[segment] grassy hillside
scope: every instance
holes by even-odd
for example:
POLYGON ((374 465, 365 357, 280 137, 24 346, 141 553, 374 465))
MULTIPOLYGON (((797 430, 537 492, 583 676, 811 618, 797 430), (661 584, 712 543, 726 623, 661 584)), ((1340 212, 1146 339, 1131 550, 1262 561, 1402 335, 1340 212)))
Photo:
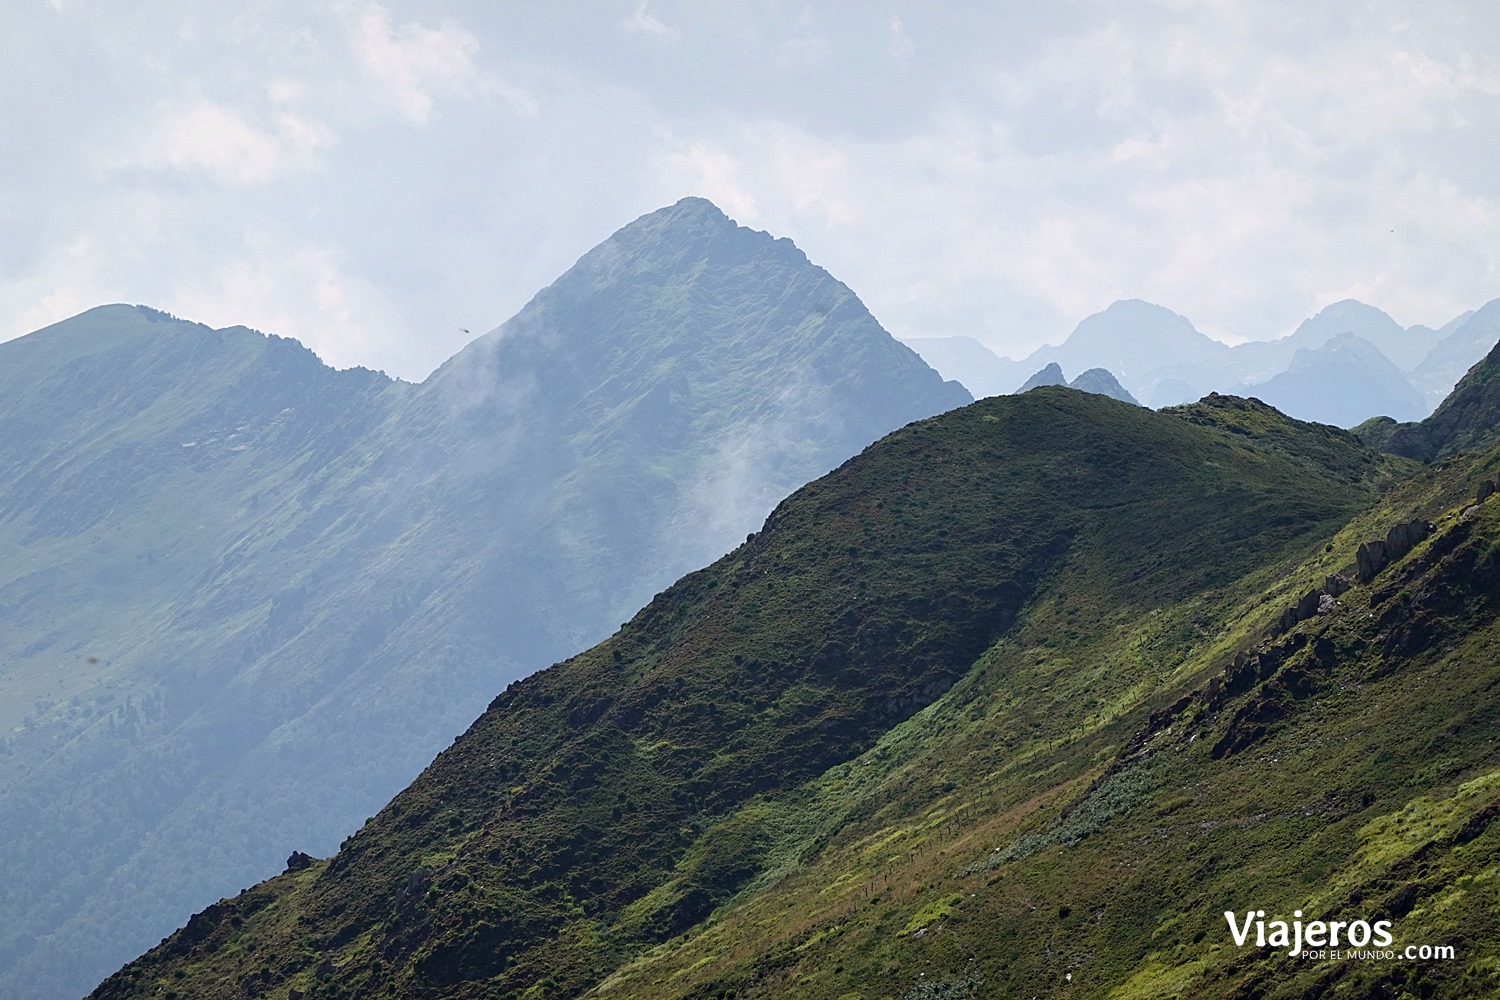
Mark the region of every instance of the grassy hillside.
MULTIPOLYGON (((1500 345, 1496 345, 1486 356, 1470 368, 1448 396, 1428 418, 1416 423, 1387 426, 1375 424, 1368 428, 1368 437, 1382 449, 1391 453, 1427 461, 1462 450, 1480 451, 1500 440, 1500 378, 1500 345)), ((1493 328, 1500 306, 1486 307, 1480 319, 1493 328)))
MULTIPOLYGON (((1494 621, 1500 582, 1500 508, 1493 499, 1464 515, 1474 473, 1466 461, 1428 471, 1312 551, 1282 582, 1288 598, 1351 559, 1358 541, 1382 536, 1393 519, 1435 517, 1436 535, 1374 580, 1340 595, 1335 608, 1268 642, 1262 627, 1285 600, 1251 596, 1226 616, 1193 601, 1077 642, 1066 639, 1069 598, 1042 601, 946 697, 888 733, 873 749, 790 795, 801 862, 718 912, 712 920, 643 954, 600 985, 596 995, 616 997, 868 997, 1111 996, 1120 997, 1487 996, 1496 993, 1500 940, 1490 884, 1500 869, 1500 757, 1492 737, 1500 717, 1500 630, 1494 621), (1256 908, 1272 919, 1392 920, 1395 946, 1452 945, 1455 958, 1429 961, 1296 960, 1269 948, 1236 948, 1223 915, 1256 908), (1163 649, 1161 685, 1114 720, 1086 717, 1099 677, 1127 669, 1135 651, 1162 629, 1182 635, 1209 625, 1208 633, 1163 649), (1235 670, 1237 650, 1259 657, 1235 670)), ((1490 453, 1481 468, 1492 479, 1500 454, 1490 453)))
MULTIPOLYGON (((1255 402, 1220 396, 1163 414, 1062 388, 985 401, 899 431, 779 505, 761 531, 725 558, 668 589, 605 643, 511 687, 420 777, 326 862, 300 858, 286 874, 216 905, 102 986, 96 995, 441 996, 776 996, 954 996, 1062 989, 1066 972, 1088 970, 1094 994, 1159 964, 1173 977, 1215 945, 1220 896, 1202 895, 1177 921, 1192 924, 1181 953, 1154 937, 1168 907, 1217 869, 1243 896, 1254 884, 1229 850, 1294 852, 1262 859, 1266 902, 1230 896, 1233 905, 1290 906, 1291 883, 1279 877, 1324 813, 1304 799, 1305 765, 1278 797, 1276 767, 1242 772, 1298 701, 1234 679, 1210 681, 1313 584, 1351 561, 1362 532, 1384 535, 1387 521, 1451 504, 1463 470, 1429 470, 1421 485, 1381 492, 1410 467, 1367 451, 1347 432, 1291 421, 1255 402), (1206 848, 1217 861, 1200 872, 1179 862, 1206 848), (1281 707, 1235 719, 1258 696, 1281 707), (1233 752, 1213 750, 1237 723, 1233 752)), ((1298 625, 1265 682, 1288 684, 1316 642, 1296 638, 1339 618, 1330 614, 1298 625)), ((1378 797, 1338 814, 1375 819, 1378 797)))

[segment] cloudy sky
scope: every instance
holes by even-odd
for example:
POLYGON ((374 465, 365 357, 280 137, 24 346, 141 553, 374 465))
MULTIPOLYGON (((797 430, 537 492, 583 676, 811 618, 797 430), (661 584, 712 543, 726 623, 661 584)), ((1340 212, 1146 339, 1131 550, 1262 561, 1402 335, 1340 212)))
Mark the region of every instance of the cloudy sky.
POLYGON ((1437 325, 1500 294, 1500 5, 1476 0, 1430 3, 1250 0, 989 3, 753 3, 706 0, 501 4, 486 0, 164 0, 128 5, 99 0, 9 0, 0 45, 0 313, 3 339, 109 301, 141 302, 219 327, 239 323, 301 339, 335 366, 369 365, 418 380, 475 334, 499 324, 589 248, 635 217, 693 193, 709 197, 741 223, 791 237, 815 260, 851 286, 896 336, 972 335, 1012 357, 1061 338, 1083 317, 1124 296, 1163 303, 1224 340, 1281 336, 1323 305, 1350 296, 1381 306, 1402 323, 1437 325))

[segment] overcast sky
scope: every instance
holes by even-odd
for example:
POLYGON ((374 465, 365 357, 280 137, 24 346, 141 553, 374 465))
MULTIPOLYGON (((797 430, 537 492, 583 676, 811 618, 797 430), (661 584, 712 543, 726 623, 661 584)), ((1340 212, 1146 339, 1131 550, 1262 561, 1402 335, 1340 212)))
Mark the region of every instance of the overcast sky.
POLYGON ((1281 336, 1323 305, 1350 296, 1384 308, 1402 323, 1438 325, 1500 293, 1500 3, 1277 2, 799 3, 695 0, 552 3, 211 0, 8 0, 0 42, 0 340, 109 301, 141 302, 216 326, 242 324, 300 339, 337 367, 361 364, 418 380, 477 333, 500 324, 594 244, 634 218, 692 193, 708 197, 741 223, 788 237, 854 290, 897 337, 968 334, 1013 357, 1064 337, 1079 320, 1118 298, 1143 297, 1185 314, 1203 331, 1230 340, 1281 336))

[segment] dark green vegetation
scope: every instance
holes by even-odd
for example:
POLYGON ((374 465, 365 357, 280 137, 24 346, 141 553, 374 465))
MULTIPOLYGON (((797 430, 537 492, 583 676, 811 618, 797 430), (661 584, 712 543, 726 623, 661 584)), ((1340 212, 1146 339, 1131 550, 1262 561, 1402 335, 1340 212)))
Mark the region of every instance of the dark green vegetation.
POLYGON ((785 501, 745 545, 665 591, 605 643, 508 688, 459 740, 330 859, 313 862, 215 905, 100 987, 96 996, 890 997, 1025 996, 1481 996, 1500 990, 1500 929, 1492 902, 1500 855, 1500 748, 1495 744, 1500 676, 1500 500, 1470 501, 1500 467, 1500 449, 1420 465, 1366 451, 1350 433, 1291 421, 1258 402, 1221 396, 1159 414, 1059 387, 993 399, 902 429, 785 501), (1454 945, 1452 962, 1304 962, 1232 943, 1222 911, 1258 908, 1280 918, 1392 919, 1397 945, 1454 945), (1409 553, 1272 640, 1267 629, 1310 588, 1353 566, 1358 545, 1416 517, 1434 527, 1409 553))
POLYGON ((273 874, 293 848, 327 854, 450 742, 506 683, 603 638, 670 581, 733 548, 783 496, 902 424, 969 401, 881 329, 853 294, 786 241, 739 228, 705 201, 691 198, 624 227, 504 324, 415 386, 366 371, 333 372, 297 343, 239 328, 218 331, 136 307, 108 306, 0 347, 0 820, 0 996, 75 996, 211 899, 273 874))

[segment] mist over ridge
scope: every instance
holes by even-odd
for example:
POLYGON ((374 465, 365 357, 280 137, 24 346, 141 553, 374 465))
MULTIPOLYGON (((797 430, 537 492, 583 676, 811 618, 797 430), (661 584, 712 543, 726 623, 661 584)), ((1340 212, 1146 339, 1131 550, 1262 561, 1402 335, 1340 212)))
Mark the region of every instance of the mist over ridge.
POLYGON ((0 346, 0 562, 7 615, 0 625, 6 751, 0 760, 0 865, 13 875, 0 917, 0 993, 74 995, 175 926, 204 899, 232 892, 277 870, 292 848, 326 854, 424 766, 506 683, 597 641, 674 579, 738 544, 786 494, 900 425, 970 401, 882 330, 854 294, 785 240, 739 227, 704 199, 686 199, 623 227, 540 293, 515 317, 472 343, 419 385, 359 369, 334 372, 297 342, 241 328, 215 330, 144 307, 105 306, 0 346))

